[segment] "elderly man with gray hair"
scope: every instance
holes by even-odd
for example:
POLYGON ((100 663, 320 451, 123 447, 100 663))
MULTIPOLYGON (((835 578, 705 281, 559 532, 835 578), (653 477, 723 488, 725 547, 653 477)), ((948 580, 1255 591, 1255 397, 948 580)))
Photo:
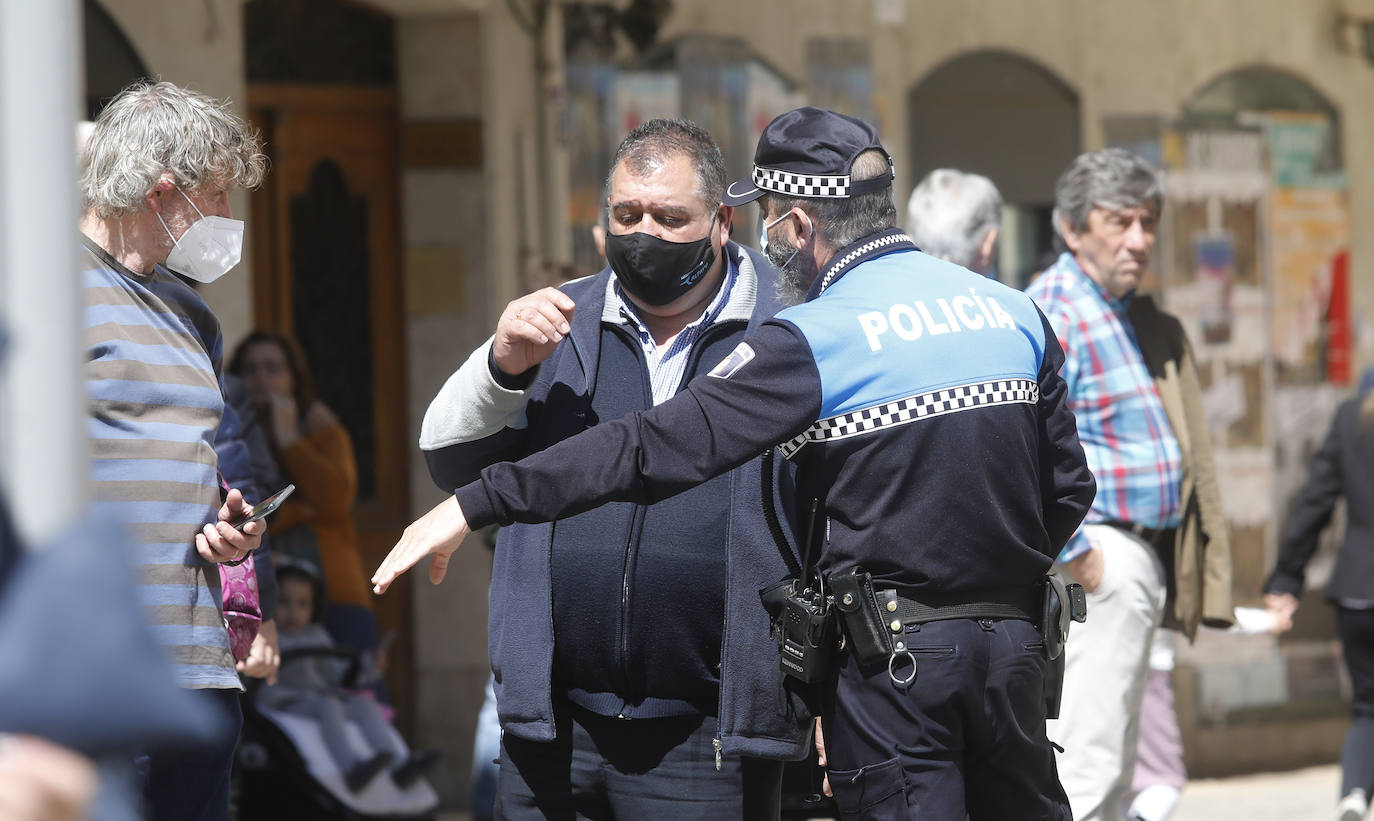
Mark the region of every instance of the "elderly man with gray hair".
POLYGON ((927 174, 912 192, 907 205, 907 228, 914 242, 926 253, 954 263, 986 276, 994 272, 1003 201, 997 187, 985 176, 942 167, 927 174))
POLYGON ((1137 292, 1151 258, 1163 195, 1157 174, 1142 158, 1118 148, 1079 155, 1063 173, 1056 186, 1054 227, 1066 250, 1028 290, 1048 319, 1066 354, 1062 373, 1081 442, 1099 490, 1083 524, 1059 554, 1057 568, 1085 586, 1089 618, 1068 641, 1061 713, 1048 735, 1063 747, 1058 770, 1077 821, 1122 819, 1136 758, 1139 717, 1153 635, 1161 623, 1192 637, 1203 621, 1220 627, 1232 621, 1229 545, 1192 352, 1181 323, 1137 292))
POLYGON ((95 121, 80 164, 83 207, 80 229, 93 506, 126 527, 133 537, 139 594, 182 686, 197 692, 207 710, 223 715, 225 732, 213 749, 150 755, 146 761, 144 790, 151 819, 216 820, 227 818, 230 766, 241 720, 237 698, 240 686, 222 612, 218 563, 243 561, 258 546, 266 525, 254 522, 237 529, 230 524, 248 512, 240 490, 231 488, 222 499, 214 444, 224 407, 220 386, 222 343, 218 321, 205 301, 174 274, 208 283, 230 270, 240 258, 243 223, 231 218, 228 192, 259 185, 267 168, 256 134, 223 102, 164 82, 135 84, 116 97, 95 121))

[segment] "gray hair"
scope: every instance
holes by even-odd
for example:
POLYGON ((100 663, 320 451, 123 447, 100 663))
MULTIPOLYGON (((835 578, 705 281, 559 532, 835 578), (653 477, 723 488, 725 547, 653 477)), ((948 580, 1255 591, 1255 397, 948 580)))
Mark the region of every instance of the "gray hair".
MULTIPOLYGON (((891 185, 874 191, 845 198, 791 198, 769 192, 760 199, 760 204, 776 215, 799 206, 814 219, 818 237, 837 250, 849 245, 866 236, 894 227, 897 221, 897 211, 893 202, 891 185)), ((855 182, 875 178, 889 173, 891 168, 888 157, 883 151, 872 149, 859 155, 853 162, 850 173, 851 180, 855 182)))
POLYGON ((1055 234, 1062 240, 1061 222, 1067 222, 1072 231, 1081 232, 1087 228, 1089 214, 1094 207, 1112 209, 1147 207, 1157 216, 1162 208, 1162 190, 1157 173, 1144 159, 1129 151, 1119 148, 1108 148, 1084 153, 1075 158, 1060 176, 1055 186, 1055 205, 1052 218, 1055 234))
POLYGON ((80 182, 84 210, 100 218, 112 218, 143 211, 145 200, 165 171, 171 171, 182 190, 196 191, 210 184, 251 189, 260 185, 268 167, 257 133, 229 108, 229 104, 166 82, 139 82, 123 90, 100 114, 86 144, 80 182))
POLYGON ((653 118, 640 124, 623 139, 615 155, 606 179, 605 188, 609 193, 611 177, 622 162, 631 173, 641 176, 651 173, 676 154, 684 154, 691 161, 696 177, 696 194, 710 211, 714 211, 720 204, 727 182, 726 165, 720 148, 707 131, 689 120, 677 118, 653 118))
POLYGON ((907 228, 917 246, 926 253, 973 269, 989 232, 1000 227, 1003 200, 996 186, 985 176, 946 168, 932 171, 913 190, 907 205, 907 228))

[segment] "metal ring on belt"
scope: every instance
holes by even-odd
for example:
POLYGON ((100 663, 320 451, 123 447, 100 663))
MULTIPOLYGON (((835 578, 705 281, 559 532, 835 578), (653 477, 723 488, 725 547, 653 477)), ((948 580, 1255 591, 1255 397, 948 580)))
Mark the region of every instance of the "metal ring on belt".
POLYGON ((888 665, 888 674, 893 683, 900 687, 904 687, 910 684, 915 680, 917 673, 917 667, 915 655, 909 651, 899 651, 894 653, 889 656, 888 665), (903 678, 899 678, 895 673, 894 666, 898 658, 904 654, 911 664, 911 670, 910 674, 903 678))

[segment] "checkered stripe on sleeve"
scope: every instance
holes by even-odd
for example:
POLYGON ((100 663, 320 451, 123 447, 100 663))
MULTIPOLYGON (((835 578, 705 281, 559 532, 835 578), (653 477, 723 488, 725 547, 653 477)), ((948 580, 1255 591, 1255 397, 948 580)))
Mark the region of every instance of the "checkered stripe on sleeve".
POLYGON ((808 443, 850 437, 901 425, 918 420, 978 407, 1017 403, 1034 404, 1039 401, 1039 387, 1036 381, 1027 379, 1004 379, 959 386, 910 396, 877 406, 854 411, 818 421, 800 435, 779 446, 779 451, 784 458, 790 459, 808 443))
POLYGON ((850 186, 850 175, 837 176, 797 174, 777 169, 764 168, 755 166, 752 177, 754 183, 758 188, 787 195, 810 198, 844 198, 849 196, 850 186))

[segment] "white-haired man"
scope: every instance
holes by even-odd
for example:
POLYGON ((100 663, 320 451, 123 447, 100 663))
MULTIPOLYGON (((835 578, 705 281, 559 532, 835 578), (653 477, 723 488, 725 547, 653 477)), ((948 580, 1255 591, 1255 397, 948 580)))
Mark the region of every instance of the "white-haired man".
POLYGON ((171 272, 208 283, 239 262, 243 224, 231 218, 228 191, 258 186, 267 168, 256 134, 224 103, 165 82, 135 84, 116 97, 98 118, 87 141, 81 167, 82 217, 80 223, 92 484, 96 507, 126 525, 135 539, 139 592, 183 686, 201 693, 207 709, 224 715, 226 732, 214 749, 148 757, 144 790, 152 819, 226 819, 230 766, 241 719, 237 698, 240 686, 221 611, 218 563, 240 561, 259 545, 265 525, 252 522, 239 531, 228 524, 246 511, 241 492, 232 488, 222 500, 214 444, 224 402, 219 383, 222 343, 218 322, 206 303, 171 272))
POLYGON ((907 205, 907 226, 914 243, 926 253, 954 263, 986 276, 992 275, 995 270, 997 242, 1001 219, 1003 200, 996 186, 985 176, 942 167, 927 174, 912 192, 907 205))

